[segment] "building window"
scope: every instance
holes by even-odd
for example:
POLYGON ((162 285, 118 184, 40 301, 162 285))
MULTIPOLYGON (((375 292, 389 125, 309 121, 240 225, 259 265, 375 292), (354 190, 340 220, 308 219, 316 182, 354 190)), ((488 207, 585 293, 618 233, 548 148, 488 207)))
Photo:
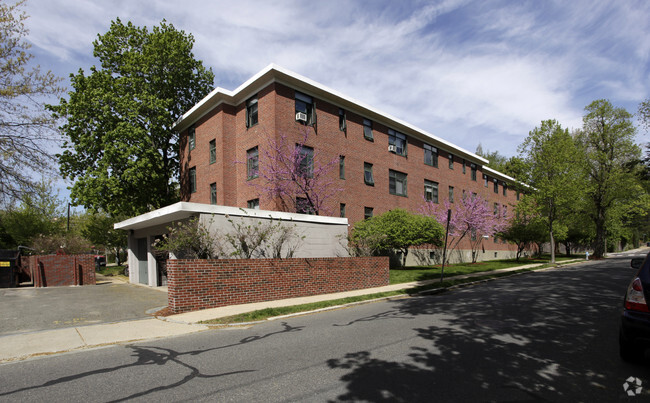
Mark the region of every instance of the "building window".
POLYGON ((454 169, 454 159, 453 154, 449 154, 448 157, 449 170, 450 169, 454 169))
POLYGON ((369 219, 373 217, 373 208, 371 207, 364 207, 364 219, 369 219))
POLYGON ((463 158, 462 163, 462 173, 465 174, 466 174, 466 162, 463 158))
POLYGON ((493 183, 494 193, 497 193, 498 195, 499 190, 498 185, 498 181, 497 179, 493 179, 493 183))
POLYGON ((519 201, 520 199, 520 193, 518 190, 516 193, 516 200, 519 201))
POLYGON ((259 205, 259 199, 253 199, 248 201, 247 202, 247 207, 250 209, 255 209, 259 210, 260 206, 259 205))
POLYGON ((406 135, 395 131, 391 129, 388 130, 389 138, 389 149, 390 151, 402 156, 407 156, 407 146, 406 135))
POLYGON ((424 183, 424 193, 425 201, 430 202, 437 203, 439 202, 438 193, 438 183, 433 181, 425 180, 424 183))
POLYGON ((258 101, 257 94, 246 101, 246 127, 249 128, 253 126, 258 124, 258 101))
POLYGON ((347 129, 346 114, 345 110, 339 108, 339 127, 340 131, 346 132, 347 129))
POLYGON ((407 174, 402 173, 397 171, 389 170, 389 193, 394 195, 403 196, 407 196, 407 174))
POLYGON ((453 186, 449 186, 449 201, 450 203, 454 203, 454 188, 453 186))
POLYGON ((346 217, 346 205, 344 203, 340 203, 340 217, 346 217))
POLYGON ((367 140, 374 141, 373 133, 372 128, 372 121, 368 119, 363 119, 363 123, 364 137, 367 140))
POLYGON ((216 183, 212 183, 211 185, 210 183, 210 204, 216 205, 217 203, 217 190, 216 183))
POLYGON ((197 190, 196 173, 196 167, 193 167, 189 169, 189 180, 190 192, 194 194, 197 190))
POLYGON ((427 144, 424 144, 424 164, 429 165, 437 168, 438 166, 438 151, 436 147, 431 146, 427 144))
POLYGON ((214 139, 210 141, 209 146, 209 160, 210 164, 212 164, 216 162, 216 139, 215 141, 214 139))
POLYGON ((299 121, 304 124, 311 125, 316 124, 316 115, 315 104, 311 97, 296 91, 295 96, 295 103, 296 121, 299 121))
POLYGON ((471 164, 470 166, 471 170, 471 179, 472 181, 476 181, 477 179, 477 167, 475 164, 471 164))
POLYGON ((493 206, 494 212, 492 213, 496 216, 499 216, 499 205, 498 203, 494 203, 493 206))
POLYGON ((310 178, 313 176, 313 156, 314 150, 310 147, 297 145, 299 148, 299 162, 298 173, 301 177, 310 178))
POLYGON ((373 169, 373 165, 369 163, 364 163, 364 181, 366 185, 369 185, 374 186, 373 169))
POLYGON ((247 177, 249 180, 259 177, 259 158, 258 147, 254 147, 254 148, 247 150, 247 177))
POLYGON ((296 200, 296 212, 302 214, 311 214, 309 215, 315 214, 314 208, 313 207, 309 202, 307 198, 297 197, 296 200))
POLYGON ((484 174, 483 176, 484 182, 484 187, 488 187, 488 183, 489 181, 488 176, 484 174))
POLYGON ((507 186, 505 182, 503 182, 502 185, 502 190, 503 196, 507 196, 507 186))
POLYGON ((339 175, 340 179, 345 179, 345 156, 339 156, 339 175))
POLYGON ((189 149, 190 151, 194 149, 196 144, 196 137, 195 128, 196 127, 192 126, 188 129, 188 137, 189 149))

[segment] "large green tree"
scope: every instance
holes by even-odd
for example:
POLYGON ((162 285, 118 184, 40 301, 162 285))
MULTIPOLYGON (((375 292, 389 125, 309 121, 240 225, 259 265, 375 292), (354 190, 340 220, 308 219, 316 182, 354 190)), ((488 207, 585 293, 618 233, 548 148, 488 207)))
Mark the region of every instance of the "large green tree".
POLYGON ((50 182, 42 181, 36 185, 35 193, 25 193, 17 206, 10 205, 0 213, 0 225, 2 232, 0 248, 13 249, 19 246, 30 246, 38 236, 49 236, 63 233, 65 228, 64 215, 64 207, 57 194, 53 193, 50 182))
POLYGON ((146 28, 123 23, 117 18, 106 34, 98 36, 94 43, 94 55, 102 65, 91 67, 89 76, 82 70, 71 76, 71 87, 68 99, 61 99, 59 105, 51 106, 55 116, 67 119, 60 129, 65 137, 64 150, 59 157, 62 175, 75 181, 70 193, 73 202, 94 210, 103 210, 114 216, 135 215, 165 206, 178 200, 178 134, 171 129, 175 121, 209 92, 213 85, 214 76, 211 70, 204 68, 202 62, 195 59, 192 51, 194 38, 165 21, 150 31, 146 28))
POLYGON ((577 149, 573 139, 567 129, 563 129, 557 121, 553 120, 542 121, 541 126, 532 130, 519 148, 522 157, 528 166, 530 184, 533 188, 530 193, 546 222, 551 250, 551 262, 555 263, 555 247, 556 241, 554 232, 558 229, 561 218, 569 213, 575 200, 579 199, 579 193, 581 189, 581 173, 580 166, 575 163, 578 158, 577 149))
POLYGON ((60 79, 49 72, 42 73, 39 67, 29 67, 32 56, 29 52, 30 45, 23 39, 28 33, 24 21, 28 18, 21 8, 24 2, 8 4, 1 0, 0 5, 0 197, 1 201, 10 203, 21 198, 26 193, 35 194, 38 188, 40 174, 52 174, 56 172, 53 166, 54 159, 50 152, 51 147, 56 139, 54 119, 45 111, 42 101, 51 96, 59 96, 63 89, 58 86, 60 79))
POLYGON ((422 245, 440 245, 444 235, 444 228, 432 217, 414 214, 398 208, 369 219, 357 222, 354 226, 350 239, 352 246, 361 245, 370 246, 371 250, 381 253, 386 253, 396 249, 402 253, 402 266, 405 262, 410 247, 422 245))
POLYGON ((628 210, 622 206, 643 197, 644 191, 639 185, 635 162, 639 161, 641 154, 640 147, 634 142, 636 129, 632 122, 632 115, 623 108, 614 107, 608 100, 596 100, 585 108, 587 113, 583 118, 583 127, 577 136, 577 141, 583 157, 582 162, 588 178, 585 182, 587 205, 586 210, 595 228, 594 255, 597 258, 603 257, 606 251, 606 239, 608 226, 622 218, 622 214, 628 210))

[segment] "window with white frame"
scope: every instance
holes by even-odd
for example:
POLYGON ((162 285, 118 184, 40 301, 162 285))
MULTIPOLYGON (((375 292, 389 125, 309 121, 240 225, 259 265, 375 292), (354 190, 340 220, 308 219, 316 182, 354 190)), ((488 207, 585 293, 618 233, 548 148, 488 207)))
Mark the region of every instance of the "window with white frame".
POLYGON ((340 108, 339 109, 339 127, 340 131, 346 132, 347 129, 346 112, 344 109, 340 108))

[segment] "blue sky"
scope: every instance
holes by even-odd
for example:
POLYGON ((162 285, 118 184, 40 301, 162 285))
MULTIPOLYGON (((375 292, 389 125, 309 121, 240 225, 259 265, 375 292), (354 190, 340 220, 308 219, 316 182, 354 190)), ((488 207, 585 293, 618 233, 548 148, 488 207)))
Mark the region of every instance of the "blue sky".
MULTIPOLYGON (((338 1, 279 0, 261 1, 140 1, 28 0, 25 7, 33 52, 39 65, 65 77, 81 68, 85 70, 97 62, 92 56, 92 42, 98 33, 105 33, 115 18, 150 27, 164 19, 195 37, 195 56, 216 73, 215 85, 232 90, 270 63, 276 63, 474 152, 480 142, 485 150, 495 150, 507 156, 516 155, 519 143, 544 119, 555 119, 568 129, 581 127, 584 107, 594 100, 604 98, 634 114, 640 102, 650 97, 650 1, 461 1, 338 1)), ((639 129, 638 143, 648 143, 650 135, 639 129)))

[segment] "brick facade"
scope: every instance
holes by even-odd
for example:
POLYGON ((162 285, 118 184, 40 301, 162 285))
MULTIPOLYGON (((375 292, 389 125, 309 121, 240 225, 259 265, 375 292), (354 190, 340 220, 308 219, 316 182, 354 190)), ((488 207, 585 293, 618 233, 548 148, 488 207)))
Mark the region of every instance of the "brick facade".
MULTIPOLYGON (((449 199, 449 187, 454 187, 454 197, 457 201, 465 194, 475 193, 488 201, 491 207, 494 203, 511 210, 516 201, 516 192, 506 186, 505 196, 503 190, 508 177, 483 167, 484 160, 443 140, 419 131, 405 123, 358 104, 337 94, 328 92, 298 78, 289 85, 273 80, 260 89, 253 84, 240 90, 239 104, 232 105, 222 102, 198 118, 186 117, 184 126, 194 125, 196 132, 196 148, 189 152, 187 144, 187 128, 181 127, 181 158, 182 200, 200 203, 210 203, 210 184, 216 183, 218 204, 247 208, 247 201, 260 198, 260 209, 277 210, 277 203, 259 194, 259 190, 250 184, 263 178, 247 180, 246 151, 258 146, 261 167, 264 163, 264 154, 270 139, 285 135, 289 144, 301 142, 306 130, 309 136, 305 145, 313 148, 315 156, 322 164, 345 157, 345 179, 340 179, 338 165, 329 174, 342 191, 330 201, 328 208, 330 215, 339 216, 340 204, 345 204, 346 215, 351 225, 363 219, 365 207, 373 208, 373 215, 378 215, 395 208, 403 208, 417 213, 424 203, 424 180, 437 182, 440 205, 449 199), (313 97, 318 121, 315 126, 307 126, 295 120, 295 94, 297 90, 313 97), (407 174, 407 196, 394 195, 389 192, 389 170, 407 174), (407 156, 402 156, 389 151, 389 128, 407 136, 407 156), (246 128, 246 99, 256 95, 258 100, 258 125, 246 128), (438 149, 438 167, 424 164, 424 143, 438 149), (364 183, 364 163, 373 164, 374 186, 364 183), (189 168, 196 168, 197 190, 193 194, 187 185, 189 168), (372 120, 373 142, 364 138, 363 118, 372 120), (208 144, 213 139, 217 144, 217 162, 210 165, 208 144), (339 127, 339 108, 345 111, 347 128, 343 132, 339 127), (476 180, 471 180, 471 165, 476 166, 476 180), (495 193, 493 180, 497 180, 497 188, 495 193), (454 168, 449 165, 450 153, 454 168)), ((514 250, 512 245, 489 239, 485 248, 492 250, 514 250)))
POLYGON ((389 285, 389 264, 388 257, 358 257, 354 258, 230 259, 204 260, 169 260, 167 265, 168 281, 168 305, 173 314, 216 307, 316 295, 389 285))
POLYGON ((26 260, 29 266, 29 270, 33 276, 34 287, 70 286, 71 285, 96 285, 94 255, 36 255, 30 256, 26 260))

